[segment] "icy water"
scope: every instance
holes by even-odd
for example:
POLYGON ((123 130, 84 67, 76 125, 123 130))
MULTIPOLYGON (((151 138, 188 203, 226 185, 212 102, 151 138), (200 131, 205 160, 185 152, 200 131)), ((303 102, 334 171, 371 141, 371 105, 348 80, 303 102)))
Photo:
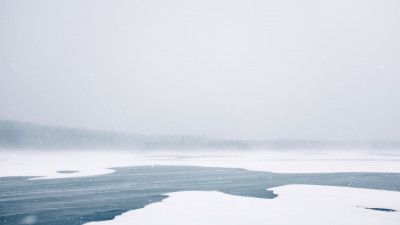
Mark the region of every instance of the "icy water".
POLYGON ((283 174, 264 172, 249 171, 241 169, 174 166, 143 166, 135 167, 115 168, 116 172, 111 174, 88 177, 41 180, 28 180, 28 177, 16 177, 0 178, 0 224, 14 225, 19 224, 58 225, 77 225, 92 221, 110 220, 121 213, 140 208, 168 197, 165 193, 181 191, 218 191, 233 195, 261 198, 273 198, 277 196, 273 193, 264 189, 278 186, 292 184, 309 184, 339 186, 353 187, 400 191, 400 174, 394 173, 355 173, 303 174, 283 174))

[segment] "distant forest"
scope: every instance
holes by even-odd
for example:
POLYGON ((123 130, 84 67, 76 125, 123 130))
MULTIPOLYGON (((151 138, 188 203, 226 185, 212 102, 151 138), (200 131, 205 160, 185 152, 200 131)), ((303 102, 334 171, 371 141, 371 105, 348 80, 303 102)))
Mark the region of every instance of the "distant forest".
POLYGON ((245 149, 249 148, 248 144, 244 141, 228 140, 223 140, 212 138, 197 136, 188 136, 184 135, 180 136, 145 135, 130 133, 70 128, 39 125, 12 121, 0 121, 0 147, 7 148, 23 148, 46 149, 73 149, 92 148, 96 149, 100 148, 137 149, 245 149))
POLYGON ((13 121, 0 121, 0 148, 7 149, 139 149, 173 149, 177 150, 190 149, 236 149, 240 150, 261 149, 346 149, 354 148, 373 149, 385 148, 400 149, 400 141, 377 140, 369 141, 356 141, 352 140, 340 141, 316 140, 285 139, 273 140, 263 140, 257 141, 251 140, 229 140, 200 136, 178 135, 144 135, 133 133, 106 131, 60 127, 49 126, 13 121))

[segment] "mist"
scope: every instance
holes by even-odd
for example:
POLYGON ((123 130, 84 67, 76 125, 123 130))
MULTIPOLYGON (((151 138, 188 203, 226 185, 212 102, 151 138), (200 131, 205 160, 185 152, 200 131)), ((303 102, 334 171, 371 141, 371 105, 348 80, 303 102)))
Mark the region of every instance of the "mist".
POLYGON ((341 1, 237 1, 122 1, 89 0, 85 1, 61 1, 57 0, 21 1, 1 0, 0 8, 0 119, 21 121, 47 125, 129 132, 154 135, 204 135, 223 138, 260 140, 286 138, 344 140, 363 139, 379 140, 383 139, 400 140, 400 87, 400 1, 363 1, 359 0, 341 1))

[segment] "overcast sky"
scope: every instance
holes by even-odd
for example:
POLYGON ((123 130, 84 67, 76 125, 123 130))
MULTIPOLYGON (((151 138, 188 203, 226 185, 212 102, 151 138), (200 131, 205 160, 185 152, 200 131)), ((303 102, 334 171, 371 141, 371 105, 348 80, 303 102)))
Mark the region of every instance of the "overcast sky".
POLYGON ((287 138, 349 139, 400 139, 400 1, 396 0, 307 0, 303 1, 291 0, 145 0, 141 1, 129 0, 0 0, 0 118, 45 124, 85 128, 129 131, 152 134, 195 134, 231 138, 262 139, 287 138))

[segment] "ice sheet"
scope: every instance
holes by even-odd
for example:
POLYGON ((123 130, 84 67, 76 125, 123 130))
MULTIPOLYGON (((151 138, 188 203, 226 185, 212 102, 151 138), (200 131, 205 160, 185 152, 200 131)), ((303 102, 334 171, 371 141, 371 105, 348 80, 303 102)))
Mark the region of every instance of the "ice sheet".
POLYGON ((88 151, 84 152, 70 151, 53 152, 49 151, 14 151, 0 150, 0 177, 11 176, 40 176, 49 179, 97 175, 110 173, 114 171, 108 168, 147 165, 177 165, 194 166, 240 168, 257 171, 265 171, 281 173, 317 173, 340 172, 400 172, 400 151, 391 151, 387 150, 375 151, 348 150, 314 151, 297 150, 283 151, 252 151, 246 152, 242 151, 200 152, 173 152, 169 151, 149 152, 107 151, 88 151), (74 173, 57 173, 65 170, 79 171, 74 173))

